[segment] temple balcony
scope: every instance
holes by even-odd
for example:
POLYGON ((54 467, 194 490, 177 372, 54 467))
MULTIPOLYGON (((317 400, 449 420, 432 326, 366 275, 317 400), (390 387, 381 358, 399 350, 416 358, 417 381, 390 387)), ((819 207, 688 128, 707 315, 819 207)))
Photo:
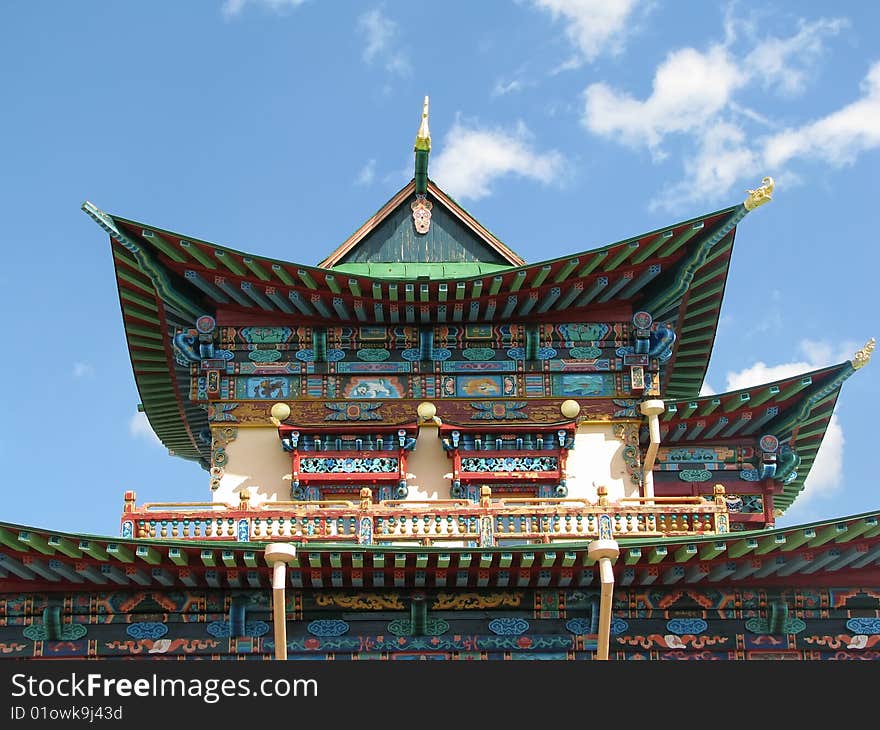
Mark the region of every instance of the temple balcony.
POLYGON ((136 506, 134 492, 126 492, 120 532, 123 538, 163 539, 209 541, 320 543, 441 546, 454 547, 562 543, 581 540, 724 534, 729 531, 730 520, 723 487, 717 484, 713 498, 693 497, 632 497, 610 502, 605 487, 599 487, 597 502, 578 498, 492 498, 491 487, 482 486, 479 502, 467 499, 409 500, 374 500, 370 488, 360 489, 359 501, 275 501, 252 506, 246 491, 237 505, 212 502, 148 503, 136 506))

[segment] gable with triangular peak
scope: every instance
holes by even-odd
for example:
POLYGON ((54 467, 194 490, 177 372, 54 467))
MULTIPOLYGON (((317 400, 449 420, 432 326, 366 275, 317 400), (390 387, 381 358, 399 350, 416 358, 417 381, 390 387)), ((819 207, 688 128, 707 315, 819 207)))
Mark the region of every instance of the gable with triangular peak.
POLYGON ((524 264, 523 260, 503 244, 430 180, 423 200, 430 204, 430 221, 425 232, 419 231, 414 220, 412 205, 422 199, 415 193, 415 182, 411 181, 344 243, 321 263, 319 267, 380 276, 444 275, 459 269, 462 275, 474 275, 524 264))

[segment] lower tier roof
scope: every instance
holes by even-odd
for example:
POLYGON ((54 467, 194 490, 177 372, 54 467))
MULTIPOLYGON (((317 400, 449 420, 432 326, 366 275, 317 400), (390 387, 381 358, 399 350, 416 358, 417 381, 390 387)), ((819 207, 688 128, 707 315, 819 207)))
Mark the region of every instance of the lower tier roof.
MULTIPOLYGON (((880 584, 880 511, 785 528, 714 535, 619 540, 620 554, 613 568, 617 586, 716 585, 815 586, 880 584)), ((143 588, 271 588, 271 574, 263 555, 267 543, 129 539, 68 533, 0 522, 0 592, 28 590, 67 590, 97 586, 143 588)), ((598 569, 588 555, 589 541, 567 541, 554 543, 484 547, 433 547, 326 544, 302 545, 288 571, 289 583, 293 588, 462 588, 599 586, 598 569)))

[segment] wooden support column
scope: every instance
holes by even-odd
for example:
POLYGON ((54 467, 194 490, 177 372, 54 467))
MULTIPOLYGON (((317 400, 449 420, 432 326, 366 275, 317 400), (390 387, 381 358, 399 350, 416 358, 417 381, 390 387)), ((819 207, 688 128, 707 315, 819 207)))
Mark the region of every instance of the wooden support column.
POLYGON ((273 615, 275 650, 275 660, 287 660, 286 631, 286 613, 285 606, 286 570, 287 564, 293 562, 296 557, 296 549, 294 545, 283 543, 269 545, 265 550, 265 560, 273 569, 272 587, 273 591, 273 615))

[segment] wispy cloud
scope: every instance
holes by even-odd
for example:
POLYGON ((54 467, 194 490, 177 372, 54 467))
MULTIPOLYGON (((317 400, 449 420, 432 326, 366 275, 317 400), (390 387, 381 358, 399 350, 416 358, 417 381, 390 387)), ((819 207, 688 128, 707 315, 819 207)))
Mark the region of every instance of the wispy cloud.
POLYGON ((224 0, 221 10, 224 17, 228 19, 238 17, 248 5, 259 6, 276 13, 280 13, 294 9, 305 3, 307 0, 224 0))
POLYGON ((862 151, 880 146, 880 63, 873 65, 864 83, 862 98, 819 119, 775 133, 767 129, 773 122, 761 113, 738 102, 737 94, 758 84, 766 90, 788 97, 804 92, 825 49, 825 41, 847 26, 846 19, 799 20, 796 32, 787 36, 757 35, 755 25, 745 20, 727 18, 724 41, 710 44, 705 50, 683 48, 672 51, 655 69, 651 93, 642 99, 600 82, 589 85, 585 90, 582 124, 588 131, 631 147, 647 149, 656 163, 668 158, 668 142, 673 139, 687 143, 682 160, 684 179, 669 186, 652 201, 652 206, 673 209, 695 200, 708 200, 726 195, 736 185, 768 172, 778 179, 794 181, 798 176, 783 166, 797 159, 815 158, 836 165, 851 163, 862 151))
POLYGON ((88 377, 94 374, 95 371, 94 366, 86 362, 77 362, 73 364, 72 375, 76 379, 88 377))
POLYGON ((519 79, 513 79, 509 81, 498 79, 492 89, 491 96, 496 97, 518 92, 523 90, 525 83, 519 79))
POLYGON ((142 438, 161 447, 163 445, 153 430, 144 412, 136 412, 129 421, 129 434, 135 438, 142 438))
POLYGON ((764 157, 770 165, 779 166, 795 158, 810 158, 823 160, 835 166, 851 164, 861 152, 880 147, 880 62, 876 62, 870 69, 862 84, 862 97, 832 113, 799 127, 790 128, 769 137, 764 144, 764 157))
POLYGON ((442 148, 432 161, 432 177, 453 195, 459 198, 475 200, 491 195, 491 184, 498 179, 510 175, 528 178, 546 184, 553 182, 560 175, 563 165, 563 156, 556 150, 537 152, 532 145, 533 138, 527 127, 522 122, 512 129, 473 125, 469 126, 457 119, 445 137, 442 148))
POLYGON ((398 27, 396 22, 385 15, 381 7, 375 7, 359 16, 357 23, 357 29, 363 41, 362 57, 369 64, 379 63, 390 73, 406 76, 411 73, 411 66, 405 51, 397 46, 398 27))
POLYGON ((359 185, 369 185, 374 181, 375 177, 376 160, 372 158, 366 162, 357 175, 355 182, 359 185))
POLYGON ((640 6, 645 7, 649 4, 641 0, 532 0, 534 6, 551 14, 553 19, 563 24, 565 34, 575 48, 576 54, 563 65, 563 69, 574 68, 585 62, 590 62, 603 53, 618 53, 622 51, 627 37, 633 28, 632 18, 634 11, 640 6))

